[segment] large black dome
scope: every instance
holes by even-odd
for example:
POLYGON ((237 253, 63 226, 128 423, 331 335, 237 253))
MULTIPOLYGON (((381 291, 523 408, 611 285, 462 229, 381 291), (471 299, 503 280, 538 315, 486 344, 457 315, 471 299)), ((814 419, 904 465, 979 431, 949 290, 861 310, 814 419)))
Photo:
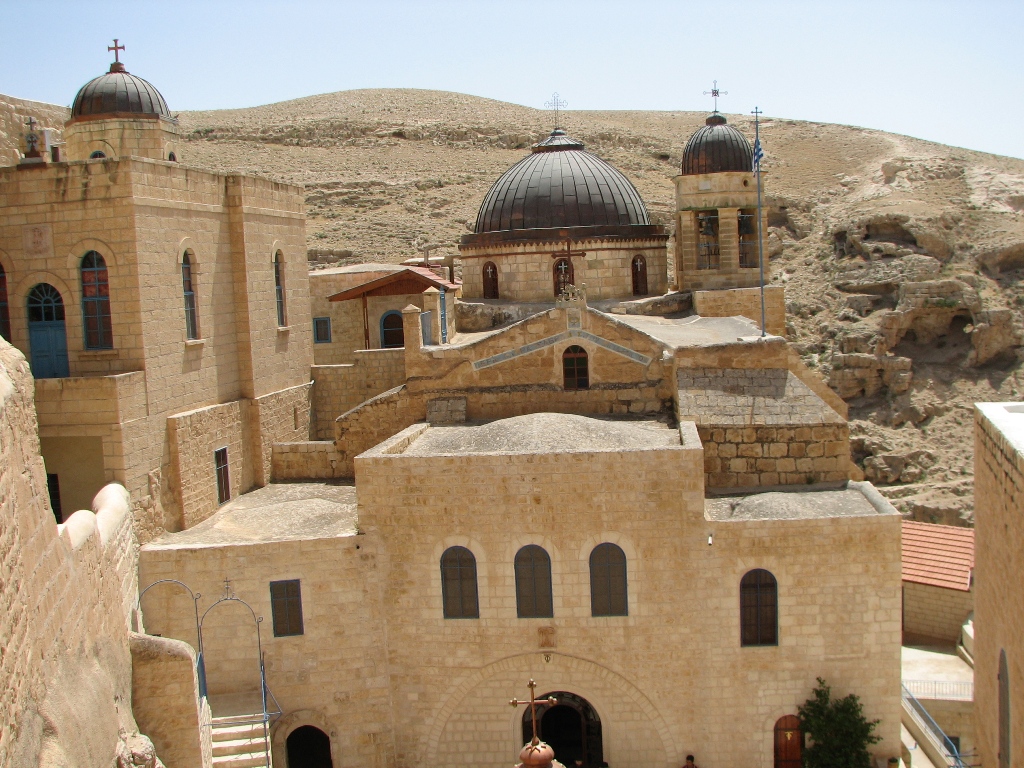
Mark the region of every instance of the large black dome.
POLYGON ((752 168, 752 149, 747 139, 739 130, 727 124, 726 118, 717 112, 706 118, 706 125, 695 132, 688 141, 684 150, 681 171, 682 175, 691 175, 724 172, 750 172, 752 168))
POLYGON ((648 212, 636 189, 622 173, 594 154, 585 151, 582 143, 567 136, 564 131, 556 129, 547 139, 533 146, 531 154, 510 168, 494 183, 481 204, 474 229, 475 234, 557 228, 651 226, 648 212))
POLYGON ((121 113, 171 118, 171 114, 163 97, 155 87, 144 79, 132 75, 125 70, 123 64, 114 62, 107 73, 92 80, 83 86, 77 94, 73 103, 71 113, 73 118, 116 114, 121 113))

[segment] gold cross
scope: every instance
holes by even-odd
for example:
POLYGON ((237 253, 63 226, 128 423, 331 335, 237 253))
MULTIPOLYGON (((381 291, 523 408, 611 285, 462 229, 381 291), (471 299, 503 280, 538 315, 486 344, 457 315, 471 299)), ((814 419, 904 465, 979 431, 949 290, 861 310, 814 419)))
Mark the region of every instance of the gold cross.
POLYGON ((115 54, 115 62, 119 62, 119 57, 118 52, 121 51, 126 50, 125 46, 121 45, 118 45, 118 39, 115 37, 113 46, 108 46, 108 51, 113 51, 115 54))
MULTIPOLYGON (((557 704, 557 699, 554 697, 549 697, 545 700, 537 701, 535 697, 536 684, 532 677, 528 683, 531 693, 529 705, 530 707, 533 732, 532 745, 536 745, 541 742, 538 736, 536 710, 537 705, 547 704, 553 706, 557 704)), ((527 702, 512 698, 509 703, 513 707, 517 707, 519 704, 527 702)))

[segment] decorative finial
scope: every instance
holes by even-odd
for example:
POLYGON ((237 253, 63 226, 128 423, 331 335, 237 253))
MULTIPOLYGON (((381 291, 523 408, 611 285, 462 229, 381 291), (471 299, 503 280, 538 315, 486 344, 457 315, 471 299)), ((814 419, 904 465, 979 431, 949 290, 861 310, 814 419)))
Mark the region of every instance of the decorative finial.
POLYGON ((229 599, 234 598, 234 593, 231 587, 231 583, 229 579, 225 578, 224 581, 224 598, 229 599))
POLYGON ((119 40, 115 37, 113 46, 108 46, 108 51, 113 51, 115 55, 115 62, 119 63, 119 51, 126 50, 125 46, 118 44, 119 40))
MULTIPOLYGON (((553 696, 538 702, 535 697, 536 682, 531 678, 527 684, 531 692, 529 704, 531 712, 531 716, 533 731, 533 735, 531 743, 534 747, 540 743, 537 726, 536 706, 546 704, 552 706, 557 705, 557 699, 553 696)), ((512 698, 509 703, 513 707, 517 707, 519 704, 527 702, 512 698)))
POLYGON ((557 130, 560 128, 559 111, 568 105, 567 101, 560 99, 558 92, 554 92, 550 101, 545 102, 545 107, 555 111, 554 129, 557 130))
POLYGON ((717 104, 717 100, 720 96, 724 96, 728 95, 728 91, 721 91, 717 85, 717 80, 713 80, 713 88, 709 91, 704 91, 702 95, 708 96, 712 96, 714 100, 714 112, 718 113, 717 104))

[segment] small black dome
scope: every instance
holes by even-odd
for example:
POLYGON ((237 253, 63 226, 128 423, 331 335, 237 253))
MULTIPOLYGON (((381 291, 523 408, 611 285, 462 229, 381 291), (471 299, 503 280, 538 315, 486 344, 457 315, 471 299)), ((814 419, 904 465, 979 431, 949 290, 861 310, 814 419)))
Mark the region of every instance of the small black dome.
POLYGON ((83 86, 76 95, 71 111, 72 119, 79 117, 121 113, 127 113, 171 118, 171 114, 163 97, 153 85, 143 79, 128 73, 120 62, 114 62, 107 73, 92 80, 83 86))
POLYGON ((745 136, 737 129, 727 124, 726 118, 717 112, 706 118, 706 125, 695 132, 688 141, 684 150, 681 171, 682 175, 691 175, 724 172, 750 172, 752 168, 752 148, 745 136))
POLYGON ((486 195, 479 210, 474 232, 478 234, 503 231, 573 227, 650 226, 648 213, 638 191, 621 172, 594 154, 584 151, 584 144, 570 137, 557 128, 549 137, 533 146, 531 154, 513 166, 496 181, 486 195))

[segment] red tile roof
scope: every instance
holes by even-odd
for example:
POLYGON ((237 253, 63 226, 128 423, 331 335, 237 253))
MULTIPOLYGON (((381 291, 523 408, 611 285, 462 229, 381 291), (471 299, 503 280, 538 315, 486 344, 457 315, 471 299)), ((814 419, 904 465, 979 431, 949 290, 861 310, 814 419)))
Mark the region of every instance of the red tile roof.
POLYGON ((974 530, 970 528, 904 521, 902 525, 902 579, 906 581, 969 592, 970 586, 970 575, 974 565, 974 530))

